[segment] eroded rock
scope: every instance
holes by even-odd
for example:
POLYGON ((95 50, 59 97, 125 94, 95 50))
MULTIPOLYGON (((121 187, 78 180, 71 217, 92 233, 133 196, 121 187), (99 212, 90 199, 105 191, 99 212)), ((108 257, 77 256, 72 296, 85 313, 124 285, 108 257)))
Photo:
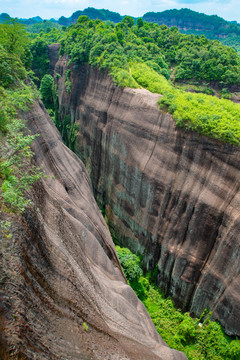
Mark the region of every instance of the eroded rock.
POLYGON ((100 205, 105 208, 108 222, 119 243, 143 255, 146 268, 153 269, 157 263, 158 269, 158 284, 167 294, 172 296, 177 304, 199 316, 206 308, 213 311, 213 317, 221 322, 228 334, 240 336, 240 191, 240 152, 237 148, 176 127, 172 117, 158 109, 157 102, 160 96, 144 90, 122 89, 114 85, 112 81, 105 73, 84 65, 80 66, 72 64, 70 79, 72 83, 70 95, 64 88, 64 77, 68 62, 66 58, 61 58, 55 68, 63 76, 58 81, 59 103, 59 126, 67 143, 84 162, 92 180, 95 195, 100 205), (69 128, 78 125, 77 137, 71 139, 69 128))
MULTIPOLYGON (((6 235, 1 240, 1 316, 0 356, 4 359, 41 359, 88 360, 92 359, 113 360, 143 359, 155 360, 186 359, 185 355, 169 348, 157 333, 145 308, 127 284, 120 266, 109 231, 94 199, 88 174, 78 157, 69 150, 62 142, 60 136, 42 104, 35 103, 31 110, 25 114, 28 129, 34 134, 40 134, 33 143, 36 164, 42 167, 47 177, 36 183, 31 195, 34 205, 21 217, 11 216, 13 239, 7 242, 6 235)), ((7 219, 11 215, 4 214, 7 219)))

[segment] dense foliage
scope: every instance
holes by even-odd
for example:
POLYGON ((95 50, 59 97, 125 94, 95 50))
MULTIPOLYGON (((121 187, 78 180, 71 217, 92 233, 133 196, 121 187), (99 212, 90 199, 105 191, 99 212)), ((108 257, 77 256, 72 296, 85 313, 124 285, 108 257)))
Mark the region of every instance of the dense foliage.
POLYGON ((240 358, 240 340, 227 337, 224 333, 219 323, 210 320, 210 314, 205 311, 200 318, 193 318, 187 313, 183 313, 177 309, 173 302, 170 298, 165 298, 159 289, 152 283, 150 273, 144 276, 140 265, 141 263, 139 256, 134 254, 128 249, 115 246, 124 272, 127 279, 139 298, 143 301, 155 325, 157 330, 161 336, 167 343, 171 347, 184 352, 187 356, 189 360, 236 360, 240 358))
POLYGON ((197 81, 205 85, 205 92, 208 92, 207 84, 218 83, 224 96, 229 94, 227 87, 233 85, 240 86, 240 61, 236 52, 232 49, 224 46, 217 41, 209 41, 204 37, 181 35, 176 27, 168 29, 165 25, 150 24, 138 19, 136 26, 132 17, 126 16, 119 25, 108 24, 99 20, 93 21, 86 16, 81 16, 75 25, 69 27, 61 43, 61 54, 66 53, 70 55, 72 60, 81 63, 87 62, 93 66, 108 70, 117 84, 124 87, 128 86, 134 88, 143 87, 153 92, 163 94, 160 104, 162 108, 172 113, 177 125, 236 145, 240 145, 240 107, 232 102, 203 94, 188 93, 174 86, 168 79, 173 78, 176 86, 178 81, 197 81))
POLYGON ((53 86, 54 79, 53 78, 50 74, 45 74, 47 75, 44 75, 41 81, 40 91, 42 99, 47 109, 51 109, 54 107, 53 92, 52 90, 53 86))
POLYGON ((61 30, 61 26, 56 22, 51 21, 47 20, 43 20, 45 21, 37 22, 35 23, 27 26, 27 31, 32 34, 36 34, 47 33, 47 34, 52 31, 61 30))
POLYGON ((43 76, 47 74, 49 70, 49 62, 48 45, 59 42, 63 35, 64 30, 55 24, 51 22, 43 22, 32 26, 31 31, 28 29, 30 32, 30 36, 31 40, 30 48, 32 55, 32 68, 38 81, 36 81, 39 86, 41 80, 43 76))
POLYGON ((164 95, 159 102, 160 106, 163 110, 166 109, 173 114, 173 117, 179 127, 184 127, 217 139, 221 139, 231 144, 240 145, 240 106, 226 99, 218 99, 217 97, 199 93, 193 93, 182 91, 173 87, 162 75, 158 74, 152 69, 151 69, 145 64, 141 64, 133 63, 131 69, 132 76, 139 84, 153 92, 159 93, 164 95))
MULTIPOLYGON (((31 203, 26 196, 28 190, 34 182, 42 176, 41 171, 31 164, 32 153, 30 146, 35 137, 26 133, 26 129, 24 124, 18 117, 18 113, 28 109, 33 101, 33 92, 31 88, 26 85, 27 79, 27 72, 23 65, 28 55, 28 37, 24 27, 20 24, 13 21, 8 24, 0 25, 0 55, 1 59, 0 72, 0 152, 0 197, 6 207, 12 211, 21 212, 31 203)), ((3 205, 1 201, 1 210, 3 205)))
POLYGON ((176 81, 194 79, 200 81, 215 82, 219 82, 222 87, 240 83, 240 61, 238 55, 234 50, 223 45, 217 41, 210 41, 203 36, 201 37, 190 35, 182 35, 176 27, 168 28, 164 25, 143 22, 139 19, 137 25, 134 25, 134 20, 130 17, 126 16, 121 23, 115 25, 105 23, 99 20, 93 21, 85 16, 81 16, 78 20, 76 25, 72 25, 68 29, 65 40, 62 41, 62 52, 68 53, 73 59, 80 62, 89 61, 92 65, 105 68, 129 70, 129 63, 132 61, 149 62, 150 66, 159 72, 163 71, 165 75, 170 74, 170 68, 174 70, 172 73, 176 81))

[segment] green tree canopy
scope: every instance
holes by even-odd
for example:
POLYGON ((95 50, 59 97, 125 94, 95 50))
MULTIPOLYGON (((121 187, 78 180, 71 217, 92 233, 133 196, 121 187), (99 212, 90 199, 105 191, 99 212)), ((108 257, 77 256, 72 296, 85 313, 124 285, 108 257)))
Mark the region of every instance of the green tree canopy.
POLYGON ((45 74, 42 79, 41 81, 40 90, 41 96, 46 108, 52 108, 53 106, 53 101, 52 88, 54 80, 52 76, 49 74, 45 74))
POLYGON ((15 19, 12 19, 7 22, 3 24, 0 24, 0 43, 9 54, 16 54, 20 57, 24 55, 26 48, 30 41, 29 39, 29 35, 26 30, 26 26, 20 23, 15 19))

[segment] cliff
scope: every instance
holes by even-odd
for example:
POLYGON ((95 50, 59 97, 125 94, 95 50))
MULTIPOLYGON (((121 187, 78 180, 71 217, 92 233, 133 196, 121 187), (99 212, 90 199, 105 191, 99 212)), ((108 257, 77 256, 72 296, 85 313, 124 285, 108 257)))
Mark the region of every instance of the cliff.
POLYGON ((34 189, 28 195, 32 198, 33 204, 22 216, 1 213, 5 220, 12 220, 12 239, 7 232, 1 231, 1 251, 0 330, 0 359, 70 359, 74 360, 107 359, 138 359, 161 360, 186 359, 185 355, 169 348, 156 331, 145 308, 127 284, 120 266, 109 231, 93 197, 90 180, 82 163, 62 142, 59 134, 41 103, 35 103, 30 110, 24 114, 28 129, 34 134, 40 134, 33 143, 36 164, 42 167, 46 176, 35 184, 34 189))
POLYGON ((166 10, 162 12, 149 12, 143 15, 143 20, 148 22, 152 22, 160 24, 164 24, 169 27, 176 26, 181 30, 189 30, 208 34, 212 38, 221 38, 223 34, 223 36, 233 35, 235 36, 239 33, 240 29, 238 22, 231 22, 227 21, 220 17, 216 15, 207 15, 203 13, 196 12, 186 8, 183 8, 179 10, 176 9, 166 10))
POLYGON ((71 64, 71 92, 67 93, 64 87, 67 59, 62 57, 56 65, 56 72, 62 75, 58 82, 59 104, 59 126, 66 142, 84 162, 92 180, 95 195, 101 207, 105 209, 109 225, 118 243, 129 247, 134 251, 142 254, 145 267, 153 270, 156 264, 158 269, 157 281, 160 287, 175 300, 178 305, 194 314, 199 315, 206 309, 213 310, 213 318, 219 320, 228 334, 240 336, 240 189, 240 152, 238 148, 212 140, 194 133, 178 129, 170 115, 158 110, 157 102, 160 95, 150 93, 145 90, 122 89, 115 86, 107 75, 84 65, 80 66, 71 64))

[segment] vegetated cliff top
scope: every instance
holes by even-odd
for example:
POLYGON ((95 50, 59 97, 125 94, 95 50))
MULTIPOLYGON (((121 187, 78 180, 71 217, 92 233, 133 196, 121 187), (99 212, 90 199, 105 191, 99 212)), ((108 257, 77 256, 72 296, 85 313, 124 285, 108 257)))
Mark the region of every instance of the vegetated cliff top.
POLYGON ((219 88, 223 97, 231 96, 229 90, 239 91, 240 87, 240 58, 234 50, 221 44, 220 42, 208 40, 204 36, 182 35, 175 26, 169 29, 166 25, 161 25, 145 22, 140 18, 134 26, 134 19, 127 16, 118 25, 108 24, 99 20, 92 21, 86 16, 81 16, 75 25, 70 26, 65 33, 61 41, 61 48, 60 53, 70 55, 72 61, 79 63, 87 62, 91 65, 108 71, 117 85, 131 88, 143 87, 149 90, 163 95, 161 106, 172 114, 178 125, 233 144, 239 145, 240 141, 239 105, 224 99, 219 99, 208 94, 215 94, 208 86, 213 84, 219 88), (204 94, 189 93, 177 88, 178 84, 184 82, 193 84, 193 80, 197 84, 203 84, 196 89, 204 94))

